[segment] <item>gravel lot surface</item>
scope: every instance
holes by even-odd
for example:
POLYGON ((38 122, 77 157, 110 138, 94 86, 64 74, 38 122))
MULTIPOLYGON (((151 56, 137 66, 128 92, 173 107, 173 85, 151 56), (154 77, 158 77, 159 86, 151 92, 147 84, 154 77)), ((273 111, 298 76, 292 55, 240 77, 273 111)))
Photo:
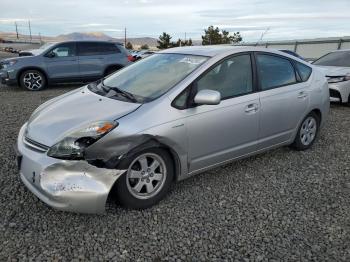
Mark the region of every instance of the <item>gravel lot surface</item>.
POLYGON ((350 107, 335 105, 331 108, 330 121, 311 150, 304 152, 298 152, 283 148, 215 169, 174 185, 169 195, 159 205, 144 211, 129 211, 110 203, 106 215, 83 215, 56 211, 48 207, 27 190, 20 181, 14 159, 13 147, 20 127, 38 105, 75 87, 51 87, 43 92, 28 92, 18 88, 0 87, 0 94, 0 222, 0 261, 25 260, 76 260, 158 261, 165 260, 221 261, 226 260, 255 261, 282 260, 350 261, 350 107))

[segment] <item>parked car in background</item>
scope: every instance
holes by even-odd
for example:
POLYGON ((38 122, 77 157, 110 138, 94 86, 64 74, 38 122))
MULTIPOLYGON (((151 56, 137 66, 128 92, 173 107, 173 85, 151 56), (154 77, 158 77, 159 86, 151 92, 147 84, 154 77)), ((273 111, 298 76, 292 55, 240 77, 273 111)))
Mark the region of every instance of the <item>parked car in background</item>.
POLYGON ((5 59, 0 61, 0 79, 3 84, 18 84, 22 87, 32 91, 36 91, 41 90, 51 83, 68 82, 89 82, 104 77, 121 68, 129 64, 132 58, 122 44, 118 43, 98 41, 69 41, 65 42, 55 43, 46 45, 41 48, 24 52, 18 57, 5 59))
POLYGON ((295 52, 290 50, 280 50, 280 51, 296 57, 305 61, 305 59, 301 56, 295 52))
POLYGON ((155 53, 154 51, 146 50, 142 50, 138 51, 134 51, 133 54, 132 54, 135 59, 135 61, 145 58, 155 53))
POLYGON ((162 51, 129 66, 99 81, 48 101, 36 109, 28 121, 21 128, 17 142, 19 171, 23 183, 44 202, 58 209, 79 212, 103 212, 108 194, 114 187, 119 202, 129 208, 142 209, 154 205, 165 196, 173 182, 229 162, 288 144, 298 150, 306 150, 312 146, 320 129, 326 121, 329 109, 328 81, 317 68, 297 58, 292 58, 279 51, 253 47, 211 46, 174 48, 162 51))
POLYGON ((312 63, 321 69, 325 74, 328 80, 329 85, 330 97, 331 101, 336 102, 346 103, 350 106, 350 50, 339 50, 328 53, 317 60, 312 63))

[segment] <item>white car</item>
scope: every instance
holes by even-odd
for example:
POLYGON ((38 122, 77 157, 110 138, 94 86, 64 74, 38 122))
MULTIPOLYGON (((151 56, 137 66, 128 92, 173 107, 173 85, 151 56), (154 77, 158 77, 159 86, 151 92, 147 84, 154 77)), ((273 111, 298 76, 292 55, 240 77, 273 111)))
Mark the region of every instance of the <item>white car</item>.
POLYGON ((335 102, 348 103, 350 106, 350 50, 338 50, 329 53, 324 56, 313 62, 314 65, 319 67, 325 74, 328 80, 330 92, 330 101, 335 102))

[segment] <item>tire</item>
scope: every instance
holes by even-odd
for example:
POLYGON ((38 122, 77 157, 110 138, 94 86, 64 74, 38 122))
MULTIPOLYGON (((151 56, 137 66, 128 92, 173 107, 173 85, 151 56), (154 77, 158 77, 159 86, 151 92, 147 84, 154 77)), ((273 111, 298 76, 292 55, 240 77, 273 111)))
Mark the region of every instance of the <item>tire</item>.
POLYGON ((158 203, 167 194, 174 179, 174 166, 172 158, 166 150, 159 148, 152 148, 141 151, 135 154, 122 162, 118 167, 119 168, 127 169, 127 172, 118 179, 116 183, 116 196, 121 205, 127 208, 134 209, 146 209, 158 203))
POLYGON ((320 124, 320 119, 318 115, 314 112, 311 112, 304 118, 299 128, 298 132, 294 141, 292 145, 291 146, 295 149, 299 151, 303 151, 308 149, 312 146, 316 139, 318 135, 320 124))
POLYGON ((26 70, 28 71, 24 71, 20 76, 20 79, 19 79, 21 87, 26 89, 30 91, 39 91, 45 88, 47 84, 46 78, 44 75, 44 74, 37 70, 26 70))

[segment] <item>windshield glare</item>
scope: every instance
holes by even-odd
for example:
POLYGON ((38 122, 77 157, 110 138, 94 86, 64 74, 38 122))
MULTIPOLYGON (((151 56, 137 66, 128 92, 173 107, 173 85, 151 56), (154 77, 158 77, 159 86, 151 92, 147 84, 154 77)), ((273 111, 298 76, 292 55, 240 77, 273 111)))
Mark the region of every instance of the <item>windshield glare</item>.
POLYGON ((143 102, 152 100, 162 95, 183 79, 208 59, 209 57, 180 54, 154 54, 154 55, 133 64, 117 72, 104 80, 103 84, 107 87, 115 87, 131 94, 143 102))
POLYGON ((56 43, 46 43, 39 47, 39 49, 47 50, 45 49, 47 49, 56 43))
POLYGON ((346 67, 350 67, 350 52, 339 51, 337 52, 333 52, 326 55, 317 60, 313 63, 314 65, 327 66, 333 66, 346 67))

